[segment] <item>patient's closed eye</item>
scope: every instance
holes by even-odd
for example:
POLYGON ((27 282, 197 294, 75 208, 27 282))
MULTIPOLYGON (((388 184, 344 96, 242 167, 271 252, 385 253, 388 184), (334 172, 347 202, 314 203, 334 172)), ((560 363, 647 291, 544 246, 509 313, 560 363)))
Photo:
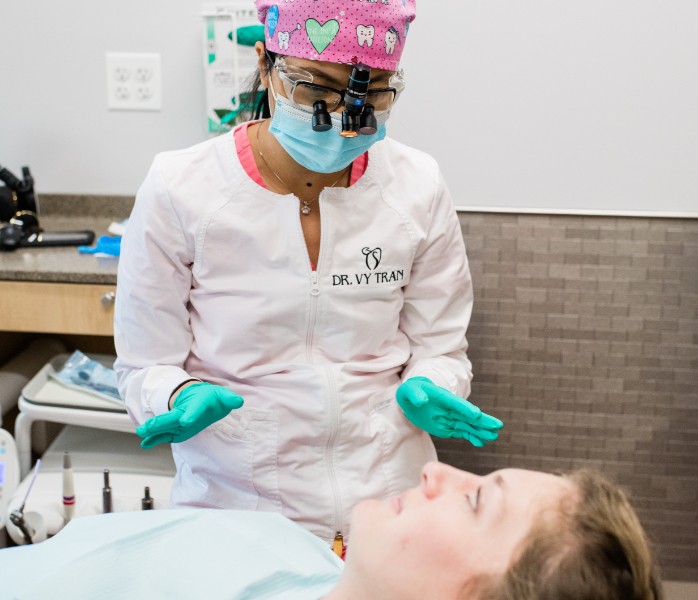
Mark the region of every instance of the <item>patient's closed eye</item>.
POLYGON ((476 493, 472 494, 467 494, 466 497, 470 506, 474 512, 477 512, 479 504, 480 494, 481 487, 479 487, 476 493))

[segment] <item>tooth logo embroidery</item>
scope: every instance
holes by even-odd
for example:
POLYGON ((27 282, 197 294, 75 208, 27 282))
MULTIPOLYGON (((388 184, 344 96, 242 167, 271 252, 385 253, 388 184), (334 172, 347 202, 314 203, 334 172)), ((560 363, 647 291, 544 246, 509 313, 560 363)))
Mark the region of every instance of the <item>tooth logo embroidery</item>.
POLYGON ((310 18, 305 23, 305 27, 309 40, 319 55, 329 46, 339 32, 340 26, 338 21, 333 19, 321 24, 315 19, 310 18))
POLYGON ((381 248, 371 249, 367 247, 362 248, 362 252, 366 258, 365 260, 367 268, 372 271, 376 269, 380 263, 382 256, 382 252, 381 248))
POLYGON ((292 34, 296 31, 301 29, 301 25, 297 23, 296 29, 289 31, 279 31, 277 35, 278 40, 279 44, 279 48, 283 50, 288 50, 289 46, 289 41, 292 34))
POLYGON ((363 47, 365 43, 370 48, 373 44, 375 32, 375 29, 373 25, 357 25, 357 39, 359 46, 363 47))
POLYGON ((399 39, 399 35, 397 31, 393 26, 385 32, 385 38, 386 54, 394 54, 395 46, 396 43, 399 39))

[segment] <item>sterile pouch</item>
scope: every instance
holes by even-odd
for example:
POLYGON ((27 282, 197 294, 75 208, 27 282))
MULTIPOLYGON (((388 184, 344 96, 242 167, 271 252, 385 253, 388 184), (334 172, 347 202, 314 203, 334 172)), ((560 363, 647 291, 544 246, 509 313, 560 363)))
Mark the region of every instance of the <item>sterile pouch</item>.
POLYGON ((117 380, 115 371, 88 357, 77 349, 68 359, 61 370, 56 372, 50 372, 49 376, 64 385, 76 389, 88 392, 107 400, 123 405, 118 390, 117 380))

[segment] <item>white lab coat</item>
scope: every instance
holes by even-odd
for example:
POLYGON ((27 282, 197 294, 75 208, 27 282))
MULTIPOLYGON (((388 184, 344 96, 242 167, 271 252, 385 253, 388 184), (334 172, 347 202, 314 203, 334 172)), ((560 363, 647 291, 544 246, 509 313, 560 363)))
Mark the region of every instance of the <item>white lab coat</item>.
POLYGON ((461 231, 451 198, 434 159, 389 138, 372 146, 366 173, 352 187, 324 189, 320 197, 322 236, 317 271, 312 271, 301 228, 298 198, 261 189, 242 169, 231 132, 182 151, 158 154, 140 190, 122 242, 115 311, 115 338, 120 392, 135 423, 165 412, 171 391, 191 377, 228 387, 245 398, 244 406, 187 441, 172 446, 177 472, 171 499, 173 507, 196 506, 277 511, 329 541, 337 531, 347 534, 350 510, 361 498, 393 496, 418 482, 422 465, 436 456, 430 436, 410 424, 395 401, 396 386, 411 376, 424 376, 466 398, 472 376, 465 335, 472 308, 472 285, 461 231))

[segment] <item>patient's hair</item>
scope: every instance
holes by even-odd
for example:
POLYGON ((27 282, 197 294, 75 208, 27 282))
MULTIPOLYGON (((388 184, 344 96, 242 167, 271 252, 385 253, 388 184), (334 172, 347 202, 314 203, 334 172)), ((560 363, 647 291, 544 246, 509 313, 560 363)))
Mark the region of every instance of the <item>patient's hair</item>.
POLYGON ((503 576, 482 576, 475 581, 464 597, 481 600, 659 600, 663 597, 660 581, 647 537, 631 504, 623 491, 596 471, 581 469, 565 477, 577 486, 578 493, 573 501, 564 500, 557 515, 544 517, 523 543, 508 570, 503 576))

